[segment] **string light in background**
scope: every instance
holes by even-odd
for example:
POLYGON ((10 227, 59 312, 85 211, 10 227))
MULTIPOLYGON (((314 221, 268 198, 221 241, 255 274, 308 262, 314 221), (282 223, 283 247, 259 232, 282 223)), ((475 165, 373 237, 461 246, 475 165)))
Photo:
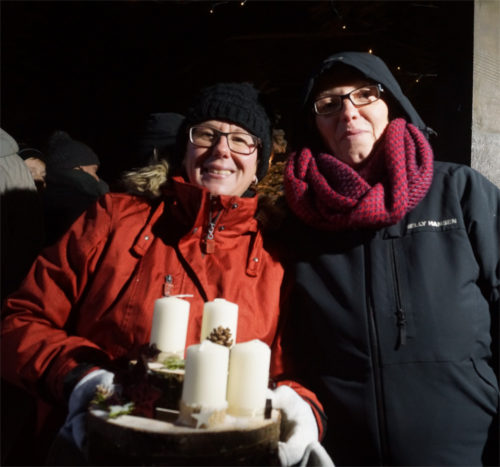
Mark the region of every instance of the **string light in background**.
MULTIPOLYGON (((429 73, 421 73, 405 71, 401 70, 403 69, 399 65, 394 68, 399 72, 411 76, 416 84, 420 84, 424 78, 434 78, 438 76, 437 74, 429 73)), ((333 1, 331 1, 332 8, 340 23, 341 30, 346 31, 348 30, 348 24, 343 22, 343 17, 333 5, 333 1)), ((222 5, 230 3, 237 3, 234 1, 220 1, 212 3, 209 12, 210 14, 214 14, 216 8, 222 5)), ((239 6, 243 7, 247 2, 249 0, 239 0, 239 6)), ((374 54, 374 48, 370 48, 366 51, 370 54, 374 54)))
POLYGON ((435 78, 439 75, 435 73, 423 73, 419 72, 403 71, 401 67, 399 65, 394 68, 398 71, 398 72, 403 73, 414 78, 414 82, 417 84, 420 84, 424 78, 435 78))
MULTIPOLYGON (((394 67, 397 72, 410 76, 415 84, 421 84, 425 78, 434 78, 439 75, 433 73, 411 72, 407 71, 403 71, 401 66, 399 65, 394 67)), ((339 28, 343 31, 347 32, 348 28, 350 32, 354 31, 350 28, 352 27, 356 28, 355 22, 351 24, 348 18, 344 18, 334 6, 334 0, 330 0, 333 11, 337 19, 336 20, 339 28)), ((370 54, 374 54, 374 48, 369 47, 366 51, 370 54)))
POLYGON ((435 73, 421 73, 409 72, 405 72, 410 76, 415 76, 415 83, 421 83, 424 78, 435 78, 439 75, 435 73))
POLYGON ((214 14, 215 13, 215 9, 221 5, 222 5, 230 2, 227 1, 222 1, 214 3, 213 3, 210 8, 209 12, 210 14, 214 14))
MULTIPOLYGON (((211 14, 214 14, 217 7, 222 6, 220 5, 231 3, 230 1, 220 1, 212 4, 209 10, 210 15, 211 14)), ((246 4, 248 0, 241 0, 239 3, 239 4, 242 8, 246 4)))

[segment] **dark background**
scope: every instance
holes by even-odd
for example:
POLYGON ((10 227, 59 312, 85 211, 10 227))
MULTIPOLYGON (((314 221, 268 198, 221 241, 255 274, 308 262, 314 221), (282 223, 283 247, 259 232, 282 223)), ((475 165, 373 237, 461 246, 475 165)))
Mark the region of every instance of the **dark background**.
POLYGON ((344 50, 372 51, 386 61, 426 123, 440 134, 433 142, 438 159, 470 164, 472 80, 473 1, 259 1, 255 0, 222 2, 183 0, 157 1, 51 1, 5 1, 1 3, 1 126, 18 141, 26 142, 43 150, 51 131, 62 129, 91 146, 101 158, 103 178, 112 182, 122 171, 137 165, 135 146, 138 130, 149 112, 170 111, 183 112, 190 95, 202 86, 218 81, 251 81, 269 96, 279 118, 277 126, 290 131, 293 113, 299 102, 305 79, 316 63, 332 53, 344 50))

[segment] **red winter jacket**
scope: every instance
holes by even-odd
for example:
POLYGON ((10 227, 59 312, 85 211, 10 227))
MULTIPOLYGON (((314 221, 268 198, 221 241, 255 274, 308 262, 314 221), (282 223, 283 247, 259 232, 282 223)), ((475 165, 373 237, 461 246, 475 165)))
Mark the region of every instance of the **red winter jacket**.
MULTIPOLYGON (((176 179, 158 203, 127 194, 107 194, 81 216, 57 244, 45 250, 37 259, 20 289, 8 298, 3 311, 1 352, 2 377, 52 402, 63 402, 70 373, 85 365, 99 365, 104 361, 133 355, 139 347, 149 342, 154 301, 163 295, 166 275, 172 276, 172 294, 192 294, 186 346, 199 343, 204 302, 221 297, 239 305, 237 342, 259 339, 273 347, 272 375, 282 368, 279 338, 277 333, 283 268, 270 249, 266 248, 259 224, 256 219, 257 199, 225 196, 211 197, 208 192, 176 179), (214 234, 215 248, 212 254, 204 253, 203 243, 210 214, 221 211, 214 234)), ((290 385, 303 396, 317 404, 316 396, 290 380, 290 385)))

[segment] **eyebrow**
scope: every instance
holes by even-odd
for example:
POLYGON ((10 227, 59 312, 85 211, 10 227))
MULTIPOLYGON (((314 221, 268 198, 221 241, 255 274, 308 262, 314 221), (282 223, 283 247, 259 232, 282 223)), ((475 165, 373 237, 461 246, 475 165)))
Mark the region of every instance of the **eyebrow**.
MULTIPOLYGON (((317 94, 315 98, 313 99, 315 100, 319 98, 335 95, 342 95, 347 93, 334 92, 330 90, 326 90, 317 94)), ((350 91, 364 87, 365 86, 376 84, 369 81, 361 81, 359 84, 355 85, 345 85, 346 87, 351 86, 354 88, 350 91)), ((341 87, 343 86, 339 86, 337 87, 341 87)))
MULTIPOLYGON (((253 134, 235 124, 232 124, 228 122, 229 125, 234 125, 238 127, 238 128, 239 129, 230 131, 227 133, 242 133, 254 136, 253 134)), ((205 127, 224 133, 226 133, 208 123, 199 123, 201 124, 194 125, 192 126, 205 127)))

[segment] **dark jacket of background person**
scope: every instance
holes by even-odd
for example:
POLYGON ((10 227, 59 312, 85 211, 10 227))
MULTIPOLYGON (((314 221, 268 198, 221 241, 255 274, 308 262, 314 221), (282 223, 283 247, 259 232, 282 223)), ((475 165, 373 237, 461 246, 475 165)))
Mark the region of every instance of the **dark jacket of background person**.
MULTIPOLYGON (((3 302, 6 296, 18 288, 43 244, 43 223, 41 201, 29 169, 18 153, 18 144, 8 133, 0 128, 0 217, 1 221, 0 244, 1 269, 0 274, 0 301, 3 302)), ((1 397, 1 425, 0 430, 1 442, 1 465, 10 465, 13 451, 17 456, 17 461, 24 462, 28 465, 33 462, 30 449, 25 448, 32 445, 35 429, 35 410, 34 401, 25 393, 2 379, 0 391, 1 397)))
POLYGON ((84 166, 100 165, 99 158, 92 149, 83 143, 72 139, 66 132, 58 131, 51 137, 47 154, 47 164, 46 187, 43 193, 43 200, 46 234, 46 244, 51 245, 58 239, 83 212, 101 196, 109 191, 108 184, 79 168, 84 166))
MULTIPOLYGON (((290 339, 286 344, 302 362, 306 380, 324 405, 328 419, 328 427, 324 444, 337 465, 498 465, 498 317, 500 308, 500 190, 479 173, 463 165, 435 162, 432 183, 425 197, 398 222, 379 228, 314 228, 296 218, 286 229, 290 252, 297 253, 292 267, 296 281, 291 301, 290 339)), ((339 59, 381 85, 401 107, 402 116, 425 131, 426 127, 397 86, 383 62, 366 54, 337 54, 321 64, 323 73, 339 59)), ((320 72, 312 79, 309 91, 320 72)))
POLYGON ((32 176, 28 167, 19 155, 17 142, 7 133, 0 129, 0 183, 1 205, 1 287, 0 294, 2 299, 18 287, 41 248, 43 239, 43 223, 40 199, 32 176))

